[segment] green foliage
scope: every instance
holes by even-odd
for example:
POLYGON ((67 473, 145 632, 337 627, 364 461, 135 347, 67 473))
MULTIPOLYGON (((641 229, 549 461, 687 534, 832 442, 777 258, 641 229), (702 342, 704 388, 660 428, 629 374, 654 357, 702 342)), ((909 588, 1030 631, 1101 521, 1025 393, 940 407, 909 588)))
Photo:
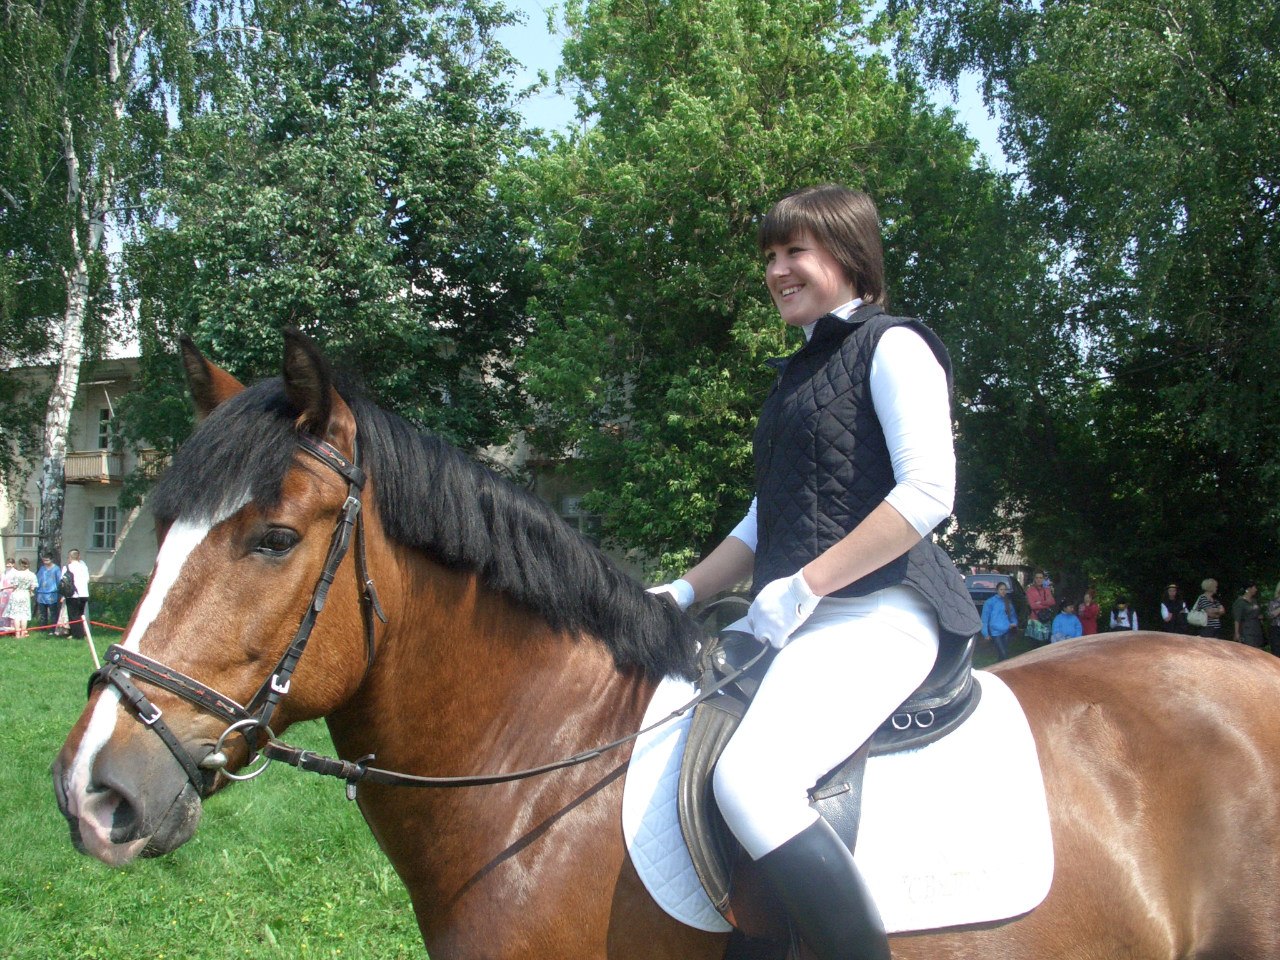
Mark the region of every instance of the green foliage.
MULTIPOLYGON (((1004 324, 1016 325, 1023 341, 1052 341, 1058 328, 1046 308, 1044 326, 1022 329, 1028 300, 1046 293, 1047 252, 1028 232, 1000 232, 1017 214, 1009 184, 974 163, 974 148, 948 116, 930 108, 919 85, 875 51, 889 27, 856 4, 801 0, 783 5, 747 0, 644 2, 623 5, 595 2, 568 4, 564 83, 577 88, 580 114, 593 122, 583 132, 556 140, 512 171, 507 189, 522 199, 540 257, 542 287, 530 310, 538 325, 519 361, 526 388, 539 405, 532 440, 550 455, 576 450, 596 487, 595 507, 604 513, 606 534, 655 556, 664 573, 679 570, 726 534, 751 499, 750 437, 755 415, 772 377, 762 361, 794 349, 768 300, 754 238, 759 215, 785 191, 807 184, 834 180, 868 190, 881 204, 894 306, 926 317, 963 361, 980 370, 1007 340, 1004 324)), ((977 373, 959 386, 966 399, 983 403, 977 373)), ((1012 355, 1017 377, 1034 382, 1040 370, 1012 355)))
POLYGON ((1153 598, 1171 577, 1190 587, 1212 574, 1226 584, 1275 573, 1280 515, 1280 386, 1274 358, 1280 332, 1279 285, 1280 95, 1277 22, 1273 8, 1211 0, 1188 0, 1156 5, 1117 0, 1100 3, 970 3, 924 0, 912 6, 919 27, 915 59, 931 76, 953 82, 965 68, 981 70, 989 99, 1002 111, 1004 146, 1022 167, 1030 215, 1058 250, 1062 284, 1075 294, 1080 334, 1066 347, 1088 350, 1083 375, 1041 417, 1051 442, 1033 453, 1039 465, 1029 471, 1023 462, 1033 454, 1011 435, 1008 484, 1030 493, 1026 541, 1040 563, 1059 563, 1079 577, 1091 561, 1098 576, 1130 585, 1130 595, 1153 598))
MULTIPOLYGON (((93 665, 83 642, 33 636, 13 659, 10 682, 0 694, 0 750, 8 770, 0 795, 0 818, 5 824, 10 848, 0 867, 0 954, 10 960, 169 958, 207 960, 323 957, 335 960, 408 960, 425 956, 407 894, 339 783, 277 767, 250 783, 233 786, 205 802, 203 820, 195 837, 175 853, 116 871, 75 851, 55 806, 47 768, 84 704, 84 683, 93 665)), ((289 742, 330 755, 334 750, 322 724, 310 723, 289 729, 289 742)))
POLYGON ((94 583, 91 592, 91 604, 89 612, 91 620, 124 628, 130 621, 144 593, 148 578, 139 574, 119 583, 94 583))
POLYGON ((383 404, 469 448, 508 439, 520 400, 503 357, 523 329, 524 252, 490 183, 496 166, 523 144, 504 79, 511 61, 490 35, 509 15, 481 3, 455 7, 416 0, 355 6, 322 1, 260 5, 225 55, 231 68, 176 138, 160 187, 167 215, 127 251, 147 361, 127 431, 131 440, 170 450, 190 429, 180 391, 176 334, 190 333, 210 356, 246 382, 279 373, 282 327, 295 326, 312 335, 383 404))

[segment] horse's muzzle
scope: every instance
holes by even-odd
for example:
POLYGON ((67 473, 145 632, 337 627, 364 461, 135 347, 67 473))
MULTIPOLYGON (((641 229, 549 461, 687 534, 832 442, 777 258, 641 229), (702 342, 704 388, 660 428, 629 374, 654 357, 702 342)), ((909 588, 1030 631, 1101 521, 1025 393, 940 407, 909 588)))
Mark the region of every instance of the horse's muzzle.
POLYGON ((146 777, 128 776, 128 765, 114 764, 100 757, 93 763, 91 776, 85 780, 61 753, 51 768, 55 795, 59 809, 69 824, 72 842, 79 851, 113 866, 124 866, 138 857, 160 856, 179 847, 193 836, 200 820, 202 808, 199 793, 172 762, 156 765, 159 770, 146 777))

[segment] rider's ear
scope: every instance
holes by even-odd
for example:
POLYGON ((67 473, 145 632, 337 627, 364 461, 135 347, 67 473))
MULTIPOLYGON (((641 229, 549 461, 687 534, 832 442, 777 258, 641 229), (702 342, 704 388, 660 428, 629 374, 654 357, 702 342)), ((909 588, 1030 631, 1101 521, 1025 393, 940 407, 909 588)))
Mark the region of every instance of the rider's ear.
POLYGON ((354 416, 333 387, 333 376, 328 363, 314 341, 294 328, 284 330, 285 343, 284 350, 283 377, 286 393, 291 405, 298 411, 297 426, 345 451, 351 451, 355 430, 354 416))
POLYGON ((181 335, 179 342, 189 390, 196 406, 198 420, 203 420, 220 404, 245 389, 237 379, 206 359, 189 336, 181 335))

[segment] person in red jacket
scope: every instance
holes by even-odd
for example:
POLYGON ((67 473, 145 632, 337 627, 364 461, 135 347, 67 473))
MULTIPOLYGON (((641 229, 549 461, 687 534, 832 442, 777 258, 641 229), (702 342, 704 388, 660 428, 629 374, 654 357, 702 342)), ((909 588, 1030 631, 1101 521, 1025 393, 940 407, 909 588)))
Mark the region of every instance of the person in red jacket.
POLYGON ((1035 572, 1033 584, 1027 588, 1027 598, 1031 614, 1031 619, 1038 621, 1046 627, 1043 639, 1048 639, 1047 627, 1052 622, 1057 604, 1052 589, 1046 582, 1046 575, 1042 572, 1035 572))
POLYGON ((1091 587, 1085 591, 1077 613, 1083 628, 1083 635, 1087 636, 1098 633, 1097 622, 1100 611, 1100 607, 1096 600, 1095 593, 1091 587))

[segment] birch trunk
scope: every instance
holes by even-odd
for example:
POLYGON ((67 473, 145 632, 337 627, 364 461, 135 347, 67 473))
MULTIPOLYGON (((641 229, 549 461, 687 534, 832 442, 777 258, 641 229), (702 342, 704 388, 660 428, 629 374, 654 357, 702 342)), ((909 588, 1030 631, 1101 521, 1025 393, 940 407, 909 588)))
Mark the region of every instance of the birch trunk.
MULTIPOLYGON (((94 170, 83 171, 70 115, 62 115, 63 156, 68 176, 67 202, 73 213, 69 233, 71 260, 66 270, 66 304, 63 321, 60 356, 45 414, 40 486, 39 554, 48 553, 61 565, 66 492, 65 467, 72 410, 76 397, 84 351, 84 326, 90 298, 89 256, 104 249, 106 221, 114 188, 114 170, 104 152, 94 181, 94 170)), ((114 92, 112 108, 117 124, 124 115, 124 95, 121 83, 118 34, 112 30, 105 38, 110 87, 114 92)))

